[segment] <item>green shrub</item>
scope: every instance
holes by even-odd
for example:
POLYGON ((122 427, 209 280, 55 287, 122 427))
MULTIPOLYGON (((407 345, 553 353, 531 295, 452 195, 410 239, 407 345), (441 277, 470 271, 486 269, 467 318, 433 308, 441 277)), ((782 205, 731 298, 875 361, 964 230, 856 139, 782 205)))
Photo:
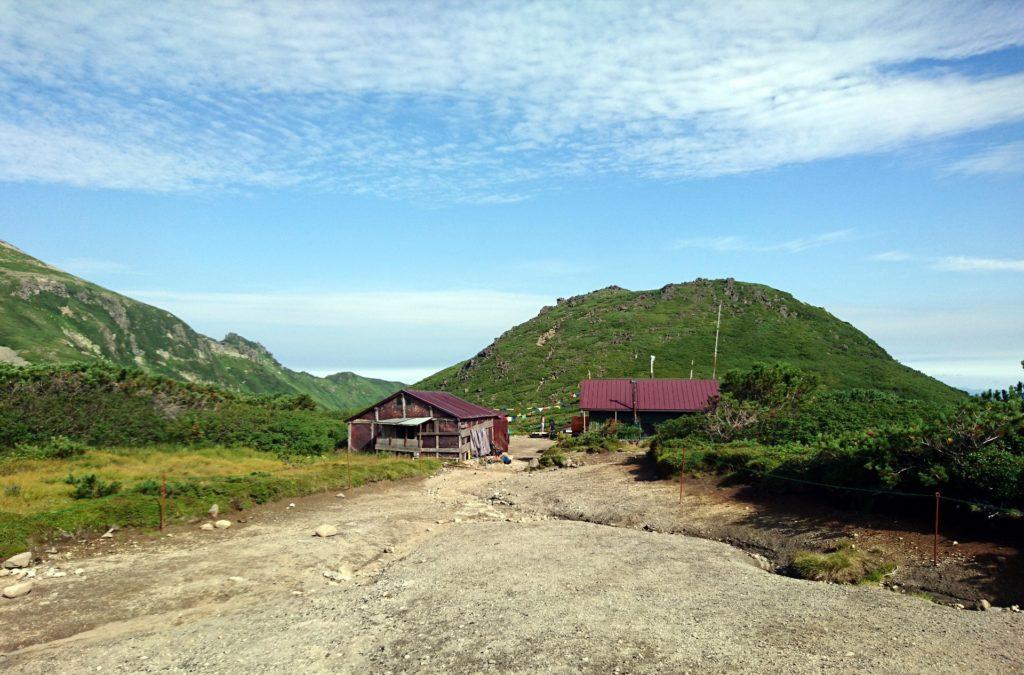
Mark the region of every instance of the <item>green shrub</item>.
POLYGON ((90 448, 87 444, 62 436, 55 436, 45 443, 40 445, 23 443, 16 446, 9 455, 24 459, 68 459, 82 455, 90 448))
POLYGON ((563 467, 567 466, 569 462, 566 456, 558 445, 554 445, 544 450, 540 455, 538 459, 540 465, 544 467, 563 467))
POLYGON ((75 488, 70 495, 74 499, 96 499, 109 496, 118 493, 121 488, 120 482, 114 481, 107 482, 93 474, 89 474, 78 477, 69 474, 65 482, 75 488))

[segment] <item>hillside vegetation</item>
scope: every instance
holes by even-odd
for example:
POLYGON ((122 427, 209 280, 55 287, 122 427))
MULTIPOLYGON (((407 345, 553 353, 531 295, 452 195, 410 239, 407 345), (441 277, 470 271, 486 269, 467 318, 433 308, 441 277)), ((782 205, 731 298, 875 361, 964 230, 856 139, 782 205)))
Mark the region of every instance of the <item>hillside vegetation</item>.
POLYGON ((744 371, 730 371, 722 381, 722 397, 707 414, 684 416, 660 425, 650 450, 664 474, 678 473, 679 469, 723 472, 785 490, 804 490, 811 486, 834 486, 843 494, 892 494, 896 491, 929 497, 936 490, 948 498, 974 501, 1006 510, 1024 510, 1024 385, 951 404, 931 404, 870 390, 831 392, 816 389, 816 377, 786 367, 760 365, 744 371))
POLYGON ((913 399, 939 403, 959 401, 966 395, 896 361, 868 336, 822 309, 799 301, 787 293, 762 285, 725 280, 700 280, 666 286, 658 290, 633 292, 615 286, 559 301, 557 305, 544 308, 538 316, 506 332, 476 356, 424 379, 418 387, 443 389, 493 407, 546 406, 560 401, 568 405, 582 378, 649 377, 649 355, 656 355, 655 372, 658 377, 689 377, 692 359, 694 378, 711 377, 717 308, 723 303, 718 374, 762 362, 782 362, 817 375, 825 389, 874 389, 913 399))
POLYGON ((402 383, 366 378, 347 372, 323 378, 285 368, 262 345, 232 333, 219 342, 196 332, 178 317, 158 308, 134 300, 81 279, 36 259, 0 240, 0 361, 19 365, 30 364, 107 362, 182 381, 207 383, 240 392, 259 395, 304 394, 326 408, 349 409, 365 406, 401 388, 402 383))
POLYGON ((203 514, 215 502, 223 513, 284 497, 434 472, 439 463, 336 453, 344 444, 346 429, 341 412, 324 410, 307 395, 255 397, 200 384, 181 382, 107 364, 20 366, 0 364, 0 558, 64 533, 97 532, 112 525, 153 527, 159 523, 158 497, 163 474, 167 476, 170 522, 203 514))
POLYGON ((143 446, 156 444, 219 445, 243 446, 284 455, 314 455, 332 451, 344 444, 346 431, 342 413, 321 409, 307 396, 256 397, 237 394, 205 385, 184 383, 106 364, 55 366, 12 366, 0 363, 0 455, 22 445, 47 445, 53 438, 62 437, 93 446, 143 446))

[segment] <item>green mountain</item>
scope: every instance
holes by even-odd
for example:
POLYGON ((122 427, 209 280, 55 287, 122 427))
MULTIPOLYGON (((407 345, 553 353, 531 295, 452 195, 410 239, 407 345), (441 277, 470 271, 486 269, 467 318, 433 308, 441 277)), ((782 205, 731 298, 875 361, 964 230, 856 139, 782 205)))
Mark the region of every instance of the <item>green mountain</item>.
POLYGON ((494 407, 544 406, 558 402, 569 403, 582 378, 649 377, 650 355, 655 355, 655 376, 689 378, 692 364, 693 378, 711 378, 717 310, 722 305, 718 374, 762 362, 782 362, 820 374, 823 385, 831 389, 868 388, 893 392, 906 397, 937 402, 959 400, 964 394, 924 374, 898 363, 868 336, 822 309, 796 300, 792 295, 763 285, 725 280, 702 280, 666 286, 658 290, 634 292, 614 286, 559 301, 555 306, 546 307, 534 318, 511 329, 473 357, 424 379, 417 387, 444 389, 494 407))
POLYGON ((188 382, 207 383, 248 394, 306 394, 328 409, 350 409, 365 406, 402 387, 402 383, 361 377, 353 373, 340 373, 324 378, 284 368, 264 346, 232 333, 220 342, 198 333, 173 314, 108 290, 43 263, 0 240, 0 362, 23 364, 105 361, 188 382))

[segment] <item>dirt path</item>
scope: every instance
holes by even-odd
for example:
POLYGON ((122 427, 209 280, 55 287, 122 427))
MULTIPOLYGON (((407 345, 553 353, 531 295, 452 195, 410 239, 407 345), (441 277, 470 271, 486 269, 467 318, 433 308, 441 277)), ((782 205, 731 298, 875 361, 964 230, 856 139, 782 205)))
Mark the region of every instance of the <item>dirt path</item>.
POLYGON ((524 462, 484 469, 453 468, 426 480, 377 485, 347 492, 345 498, 323 495, 266 506, 241 515, 246 520, 225 531, 203 532, 192 526, 170 531, 171 537, 131 539, 119 532, 104 552, 75 549, 51 556, 69 576, 42 580, 27 598, 0 603, 0 668, 11 672, 150 671, 222 672, 513 671, 519 672, 741 670, 1020 671, 1024 614, 965 612, 869 587, 842 587, 790 579, 762 571, 748 554, 719 542, 641 530, 651 516, 650 486, 629 477, 629 467, 596 464, 577 469, 523 473, 524 462), (611 485, 619 505, 608 508, 606 499, 577 499, 603 485, 611 485), (324 521, 338 526, 342 535, 327 540, 309 536, 324 521), (635 527, 623 528, 563 519, 580 517, 635 527), (324 577, 324 571, 339 573, 337 582, 324 577))

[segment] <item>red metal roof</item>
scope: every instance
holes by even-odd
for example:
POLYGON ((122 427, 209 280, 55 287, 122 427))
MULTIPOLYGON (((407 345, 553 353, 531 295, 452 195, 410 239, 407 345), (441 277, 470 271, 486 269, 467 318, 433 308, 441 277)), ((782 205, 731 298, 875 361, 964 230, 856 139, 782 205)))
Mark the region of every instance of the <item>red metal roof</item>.
MULTIPOLYGON (((636 379, 636 406, 639 411, 694 412, 705 410, 708 406, 709 399, 720 394, 717 380, 661 379, 636 379)), ((633 410, 631 379, 604 379, 602 380, 586 380, 581 383, 580 410, 615 411, 629 411, 633 410)))
POLYGON ((498 412, 466 401, 448 392, 412 390, 407 389, 403 391, 426 403, 442 410, 460 419, 471 419, 495 417, 500 416, 498 412))

